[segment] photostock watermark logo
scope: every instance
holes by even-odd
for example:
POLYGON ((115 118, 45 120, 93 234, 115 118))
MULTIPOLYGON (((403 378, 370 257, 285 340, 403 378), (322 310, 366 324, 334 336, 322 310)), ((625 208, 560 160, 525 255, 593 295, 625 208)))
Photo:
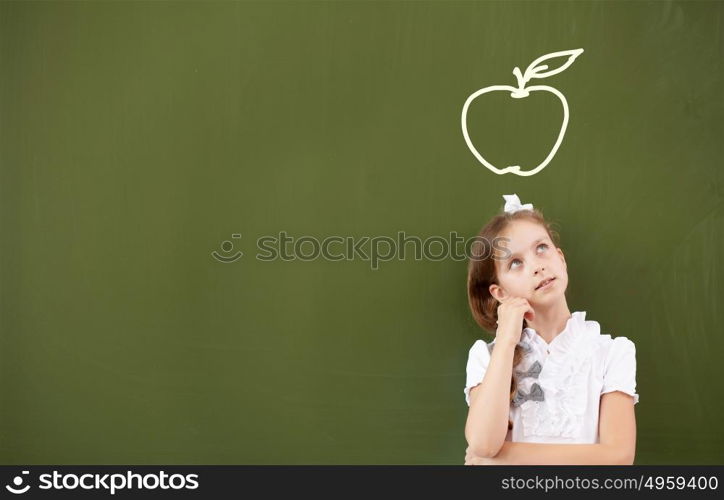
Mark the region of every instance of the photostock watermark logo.
MULTIPOLYGON (((359 260, 370 262, 371 270, 378 270, 381 263, 395 260, 406 260, 409 256, 414 260, 442 261, 446 260, 461 261, 471 259, 486 259, 503 260, 508 258, 511 254, 505 243, 511 239, 503 237, 497 237, 490 241, 477 236, 467 239, 452 231, 446 238, 441 236, 432 236, 425 238, 407 235, 404 231, 398 231, 396 239, 390 236, 364 236, 358 237, 333 235, 322 238, 306 235, 295 237, 281 230, 277 235, 268 235, 258 238, 256 242, 257 250, 256 259, 262 261, 301 261, 306 262, 322 259, 330 262, 359 260)), ((230 264, 240 259, 243 255, 242 251, 233 252, 234 244, 227 240, 221 243, 223 255, 216 251, 210 252, 217 261, 230 264)), ((231 238, 240 239, 242 234, 234 233, 231 238)))
MULTIPOLYGON (((112 495, 121 490, 194 490, 199 488, 199 474, 168 473, 163 470, 153 473, 135 473, 129 470, 124 473, 88 473, 80 474, 60 472, 54 469, 51 473, 44 473, 39 475, 37 489, 42 490, 91 490, 108 492, 112 495)), ((29 482, 29 470, 22 470, 22 476, 15 476, 12 481, 12 485, 6 485, 6 489, 16 495, 25 494, 31 487, 30 483, 23 485, 24 481, 29 482)))
MULTIPOLYGON (((8 491, 14 494, 24 494, 30 489, 30 485, 28 484, 22 487, 23 483, 23 476, 15 476, 12 481, 13 486, 7 485, 5 486, 8 491)), ((20 473, 23 475, 28 475, 29 471, 25 470, 20 473)))

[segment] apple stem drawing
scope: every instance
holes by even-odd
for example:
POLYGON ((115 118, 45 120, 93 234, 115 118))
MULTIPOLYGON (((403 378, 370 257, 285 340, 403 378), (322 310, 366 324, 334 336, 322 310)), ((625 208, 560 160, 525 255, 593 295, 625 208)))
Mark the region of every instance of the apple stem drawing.
POLYGON ((468 147, 475 157, 486 167, 493 172, 500 175, 508 173, 512 173, 521 176, 530 176, 535 174, 546 167, 556 153, 564 137, 568 123, 569 117, 568 103, 564 95, 556 89, 547 85, 526 86, 529 81, 534 78, 541 79, 557 74, 568 68, 583 51, 583 48, 556 52, 541 56, 532 62, 522 74, 518 67, 514 68, 513 73, 517 80, 517 87, 506 85, 496 85, 479 89, 468 97, 462 109, 461 124, 464 137, 468 147), (472 101, 481 95, 496 91, 503 91, 510 92, 510 97, 518 99, 528 97, 533 91, 544 91, 552 93, 557 96, 563 105, 564 117, 561 129, 556 142, 553 148, 543 162, 532 170, 522 171, 520 165, 514 165, 499 169, 484 159, 473 145, 470 139, 467 128, 467 112, 472 101), (566 62, 562 65, 549 70, 549 66, 541 63, 559 57, 567 57, 566 62))

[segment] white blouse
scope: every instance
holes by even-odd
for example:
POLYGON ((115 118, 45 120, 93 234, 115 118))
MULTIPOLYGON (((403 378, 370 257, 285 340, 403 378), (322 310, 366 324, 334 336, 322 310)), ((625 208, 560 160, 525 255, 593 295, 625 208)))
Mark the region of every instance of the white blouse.
MULTIPOLYGON (((506 439, 516 442, 575 443, 591 444, 599 442, 598 423, 600 398, 602 394, 614 391, 621 391, 634 397, 634 405, 640 400, 636 390, 636 369, 635 344, 627 338, 600 334, 599 322, 585 320, 586 311, 572 313, 563 331, 548 343, 531 328, 524 328, 519 344, 524 350, 524 357, 515 368, 518 373, 518 395, 511 404, 509 413, 513 426, 506 439)), ((470 406, 469 391, 483 380, 496 341, 487 344, 482 340, 477 340, 470 349, 467 365, 467 379, 464 391, 466 403, 470 406)))

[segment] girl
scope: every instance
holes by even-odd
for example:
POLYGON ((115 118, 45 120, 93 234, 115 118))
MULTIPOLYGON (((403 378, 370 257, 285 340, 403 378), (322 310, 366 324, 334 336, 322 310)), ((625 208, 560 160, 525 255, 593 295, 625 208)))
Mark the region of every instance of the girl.
POLYGON ((488 344, 478 339, 469 350, 465 396, 469 409, 465 430, 467 446, 465 465, 528 464, 632 464, 634 460, 636 432, 634 406, 637 402, 635 344, 627 338, 601 334, 599 323, 585 319, 586 311, 570 313, 565 294, 568 282, 567 267, 563 252, 557 245, 558 236, 540 212, 530 204, 522 205, 517 195, 503 195, 506 202, 503 213, 498 214, 483 228, 474 244, 468 269, 468 300, 474 319, 484 329, 495 333, 495 339, 488 344), (508 251, 483 253, 484 247, 492 244, 493 249, 508 251))

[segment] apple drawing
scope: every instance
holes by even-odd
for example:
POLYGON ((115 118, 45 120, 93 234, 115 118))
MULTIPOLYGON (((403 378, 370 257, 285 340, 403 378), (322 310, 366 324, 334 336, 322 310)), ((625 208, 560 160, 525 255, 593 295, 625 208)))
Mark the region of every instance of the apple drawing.
POLYGON ((522 75, 518 67, 514 68, 513 73, 516 77, 518 86, 502 85, 495 85, 479 89, 468 97, 462 109, 461 121, 462 131, 468 147, 475 157, 486 167, 493 172, 500 175, 508 173, 512 173, 521 176, 530 176, 536 174, 548 164, 556 153, 564 137, 568 123, 569 117, 568 103, 564 95, 556 89, 547 85, 525 86, 533 78, 542 79, 559 73, 568 68, 583 51, 583 48, 561 51, 544 55, 533 61, 522 75), (510 92, 511 98, 522 99, 537 91, 549 92, 557 96, 563 106, 564 116, 559 135, 553 148, 543 162, 533 169, 522 171, 520 165, 513 165, 501 169, 497 168, 486 160, 473 145, 467 130, 467 115, 470 104, 478 97, 484 94, 498 91, 510 92), (541 65, 542 62, 558 57, 565 57, 569 57, 561 67, 548 70, 548 65, 541 65))

